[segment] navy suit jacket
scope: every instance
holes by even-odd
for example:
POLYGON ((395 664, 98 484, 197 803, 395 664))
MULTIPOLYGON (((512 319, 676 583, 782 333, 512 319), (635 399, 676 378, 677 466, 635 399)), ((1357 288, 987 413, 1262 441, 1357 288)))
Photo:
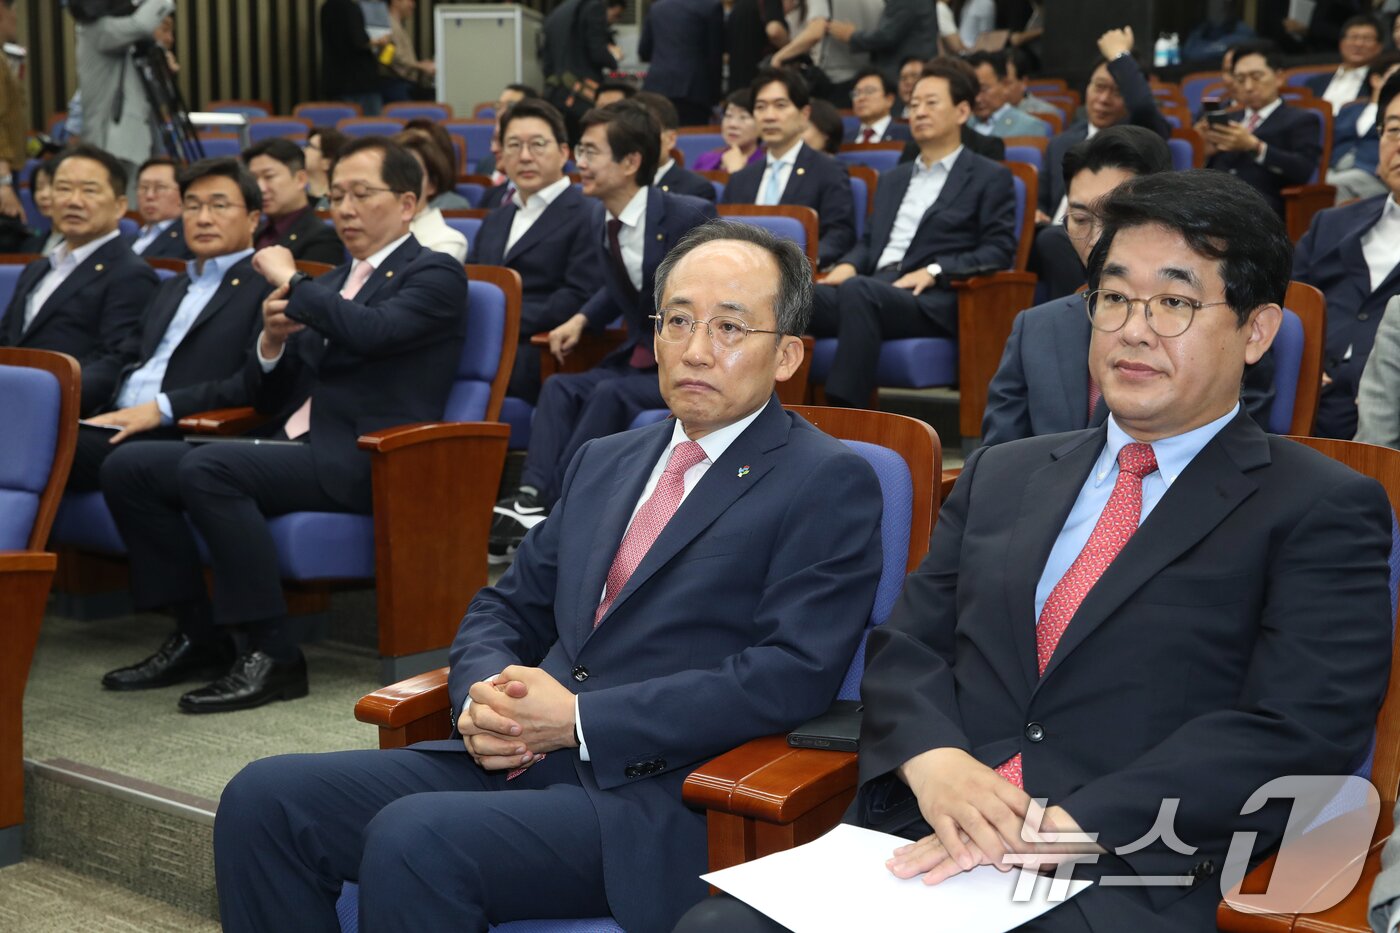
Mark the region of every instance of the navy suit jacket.
POLYGON ((1334 382, 1322 390, 1315 429, 1319 436, 1349 439, 1355 434, 1357 423, 1356 401, 1360 380, 1388 299, 1400 291, 1400 267, 1393 269, 1377 289, 1371 290, 1370 273, 1362 250, 1361 239, 1379 220, 1388 195, 1383 194, 1319 212, 1295 248, 1293 278, 1319 288, 1326 300, 1326 328, 1324 369, 1334 382))
POLYGON ((308 210, 292 226, 278 244, 289 249, 295 259, 323 263, 336 266, 346 262, 346 251, 333 226, 317 216, 314 210, 308 210))
POLYGON ((663 177, 653 181, 654 186, 665 192, 699 198, 714 203, 717 199, 717 192, 710 180, 678 164, 673 164, 663 177))
POLYGON ((523 288, 520 340, 527 343, 532 335, 550 330, 572 317, 602 285, 602 271, 592 238, 601 204, 569 186, 556 198, 507 253, 506 244, 518 208, 511 202, 485 216, 474 245, 474 262, 511 267, 521 275, 523 288))
MULTIPOLYGON (((175 419, 210 409, 249 405, 244 369, 263 324, 261 303, 272 288, 254 271, 250 257, 227 269, 220 284, 170 356, 160 388, 168 396, 175 419)), ((113 410, 121 387, 129 375, 147 362, 155 353, 188 290, 190 277, 183 273, 161 282, 139 324, 123 343, 120 352, 120 371, 114 380, 114 393, 103 408, 113 410)))
POLYGON ((318 481, 329 496, 350 507, 370 500, 370 456, 356 447, 359 435, 404 423, 441 420, 459 361, 466 327, 467 281, 463 266, 444 254, 425 249, 411 236, 372 273, 352 302, 338 295, 349 275, 350 264, 342 265, 316 280, 301 283, 293 291, 285 313, 308 328, 293 335, 274 369, 265 374, 254 352, 245 370, 256 409, 284 419, 312 395, 310 438, 318 481))
MULTIPOLYGON (((193 259, 185 239, 183 221, 178 218, 148 245, 145 251, 135 254, 144 259, 159 258, 171 258, 181 260, 193 259)), ((133 245, 139 235, 126 238, 128 243, 133 245)))
POLYGON ((1354 164, 1350 167, 1370 172, 1375 172, 1379 161, 1379 139, 1374 126, 1363 136, 1358 136, 1356 130, 1359 118, 1369 102, 1363 100, 1344 105, 1338 112, 1334 121, 1331 167, 1336 167, 1341 158, 1350 153, 1354 155, 1354 164))
MULTIPOLYGON (((855 206, 847 172, 835 159, 802 143, 794 167, 790 170, 779 204, 805 206, 817 211, 819 223, 818 265, 825 267, 836 262, 855 245, 855 206)), ((760 160, 731 175, 721 200, 722 204, 752 204, 756 202, 767 162, 760 160)))
MULTIPOLYGON (((960 138, 963 145, 972 152, 995 161, 1003 161, 1005 157, 1005 144, 1001 138, 993 136, 984 136, 964 124, 961 129, 960 138)), ((900 163, 914 161, 919 155, 919 145, 910 138, 907 142, 899 158, 900 163)))
POLYGON ((642 85, 643 89, 673 99, 708 105, 718 101, 721 95, 722 59, 724 48, 724 12, 719 0, 658 0, 651 5, 644 22, 638 48, 640 60, 651 63, 642 85))
MULTIPOLYGON (((1314 97, 1321 99, 1325 93, 1333 78, 1336 73, 1334 71, 1313 76, 1304 81, 1305 86, 1309 88, 1313 93, 1314 97)), ((1366 94, 1369 90, 1364 81, 1361 87, 1361 93, 1366 94)))
POLYGON ((927 59, 934 57, 938 50, 938 31, 936 6, 917 0, 887 0, 874 28, 854 32, 848 44, 852 52, 868 52, 871 64, 897 79, 900 63, 911 56, 927 59))
POLYGON ((27 330, 23 326, 27 298, 52 267, 48 258, 35 260, 22 271, 0 329, 0 346, 26 347, 66 353, 76 358, 82 368, 82 413, 94 413, 112 397, 120 364, 122 343, 136 327, 159 282, 155 271, 143 260, 135 256, 125 240, 119 236, 98 248, 51 294, 27 330))
MULTIPOLYGON (((454 709, 462 709, 471 685, 513 664, 538 666, 578 695, 579 722, 591 759, 584 763, 572 748, 550 753, 573 756, 579 779, 597 811, 608 903, 619 923, 628 930, 670 930, 685 910, 705 897, 706 843, 704 816, 683 804, 680 785, 693 767, 751 738, 788 730, 829 707, 872 607, 881 565, 881 494, 876 478, 862 458, 779 405, 775 396, 686 497, 595 629, 594 617, 611 563, 650 473, 673 435, 672 421, 589 441, 572 460, 556 507, 527 536, 510 571, 472 600, 450 652, 449 688, 454 709), (841 502, 841 509, 811 508, 820 502, 841 502)), ((460 739, 428 746, 463 752, 460 739)))
MULTIPOLYGON (((1261 193, 1280 217, 1284 217, 1284 203, 1281 191, 1286 187, 1307 184, 1318 170, 1321 153, 1321 136, 1316 115, 1310 111, 1291 107, 1285 101, 1253 131, 1255 136, 1266 144, 1265 160, 1260 164, 1252 153, 1232 152, 1218 152, 1207 161, 1206 167, 1230 172, 1249 184, 1261 193)), ((1244 111, 1230 113, 1232 122, 1244 123, 1244 111)))
POLYGON ((716 218, 715 205, 701 200, 648 188, 645 217, 642 287, 633 300, 630 285, 619 280, 608 257, 606 227, 607 213, 604 209, 593 214, 593 261, 602 271, 603 285, 580 310, 594 329, 604 328, 619 316, 624 318, 628 339, 604 360, 604 364, 627 359, 638 342, 651 349, 655 332, 650 316, 655 313, 653 294, 655 271, 669 250, 693 228, 716 218))
POLYGON ((1020 753, 1026 792, 1063 808, 1109 852, 1142 839, 1145 848, 1076 868, 1075 876, 1190 876, 1190 886, 1094 887, 1059 909, 1082 913, 1085 929, 1157 933, 1214 930, 1224 857, 1234 831, 1257 831, 1255 855, 1280 843, 1287 809, 1273 806, 1242 818, 1245 800, 1272 778, 1298 774, 1350 774, 1366 752, 1388 676, 1393 616, 1388 589, 1392 510, 1379 484, 1298 443, 1265 434, 1243 415, 1225 426, 1186 467, 1081 603, 1042 675, 1037 677, 1035 589, 1052 547, 1105 442, 1106 427, 1035 438, 974 451, 939 515, 927 558, 907 582, 891 618, 868 637, 856 819, 873 828, 904 835, 925 831, 914 800, 893 769, 929 749, 955 746, 991 768, 1020 753), (1172 851, 1152 829, 1166 797, 1179 800, 1172 827, 1193 854, 1172 851))

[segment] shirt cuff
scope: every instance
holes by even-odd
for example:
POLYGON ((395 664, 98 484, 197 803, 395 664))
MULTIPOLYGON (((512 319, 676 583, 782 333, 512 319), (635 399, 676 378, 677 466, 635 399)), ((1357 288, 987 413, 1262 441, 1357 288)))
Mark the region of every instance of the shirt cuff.
POLYGON ((1263 165, 1264 163, 1267 152, 1267 143, 1261 141, 1260 149, 1255 157, 1256 163, 1263 165))
POLYGON ((163 393, 159 393, 156 397, 156 401, 161 417, 161 422, 162 426, 170 426, 174 421, 172 408, 167 394, 163 393))
POLYGON ((574 707, 575 717, 575 729, 579 742, 578 750, 581 761, 591 761, 586 742, 586 738, 583 731, 579 711, 579 698, 576 694, 574 707))
POLYGON ((271 359, 264 357, 261 350, 261 344, 262 334, 261 331, 257 343, 256 352, 259 363, 263 372, 267 373, 272 371, 280 361, 285 351, 285 344, 280 348, 277 356, 271 359))

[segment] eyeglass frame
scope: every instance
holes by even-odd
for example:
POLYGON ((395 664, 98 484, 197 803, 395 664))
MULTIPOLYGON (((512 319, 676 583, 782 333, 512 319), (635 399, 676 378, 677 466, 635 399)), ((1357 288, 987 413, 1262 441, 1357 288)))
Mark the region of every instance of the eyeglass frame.
POLYGON ((733 349, 743 342, 750 335, 755 333, 781 335, 783 331, 752 328, 739 318, 722 315, 703 320, 675 309, 664 309, 648 317, 655 322, 654 328, 657 339, 670 344, 683 344, 693 338, 697 324, 704 324, 713 348, 718 351, 725 351, 733 349), (663 336, 664 320, 668 312, 679 314, 689 318, 690 324, 689 335, 679 340, 668 340, 663 336), (744 334, 731 346, 725 346, 718 343, 711 325, 715 321, 730 321, 743 328, 744 334))
POLYGON ((558 140, 550 140, 543 137, 536 137, 529 140, 512 139, 501 144, 502 151, 507 154, 517 155, 523 150, 528 148, 533 156, 537 158, 550 151, 551 147, 557 147, 561 145, 558 140))
POLYGON ((1084 211, 1092 216, 1092 222, 1087 233, 1077 234, 1071 230, 1070 219, 1077 211, 1073 208, 1069 208, 1061 219, 1060 223, 1064 228, 1067 236, 1073 240, 1083 240, 1091 236, 1095 230, 1102 231, 1104 224, 1102 216, 1092 211, 1084 211))
POLYGON ((1132 298, 1120 291, 1113 289, 1100 288, 1083 292, 1085 308, 1092 329, 1104 333, 1115 333, 1122 330, 1131 318, 1134 306, 1140 303, 1144 306, 1144 319, 1150 330, 1160 338, 1171 339, 1183 335, 1194 322, 1195 313, 1204 308, 1225 305, 1229 305, 1229 301, 1203 302, 1173 293, 1163 293, 1146 298, 1132 298), (1175 298, 1187 303, 1191 307, 1191 312, 1184 327, 1178 332, 1171 334, 1162 334, 1155 326, 1149 304, 1161 298, 1175 298), (1093 310, 1093 301, 1095 296, 1105 292, 1120 295, 1128 304, 1128 308, 1121 324, 1111 329, 1097 326, 1093 310))
POLYGON ((247 203, 228 201, 197 201, 192 203, 182 198, 181 205, 182 214, 197 218, 201 212, 207 208, 213 216, 225 216, 236 210, 243 210, 246 214, 249 210, 247 203))

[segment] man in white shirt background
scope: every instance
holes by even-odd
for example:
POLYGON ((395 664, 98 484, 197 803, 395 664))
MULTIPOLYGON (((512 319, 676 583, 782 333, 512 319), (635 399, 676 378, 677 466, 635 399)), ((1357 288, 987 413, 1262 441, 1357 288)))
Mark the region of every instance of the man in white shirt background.
POLYGON ((1341 66, 1333 73, 1314 76, 1304 83, 1315 96, 1330 103, 1335 114, 1342 106, 1368 94, 1364 81, 1366 70, 1383 48, 1382 30, 1378 21, 1368 13, 1351 17, 1344 24, 1338 46, 1341 59, 1341 66))
POLYGON ((1379 96, 1386 80, 1400 68, 1400 51, 1389 50, 1376 57, 1366 72, 1364 87, 1366 96, 1343 106, 1336 112, 1333 124, 1333 145, 1330 164, 1325 181, 1337 188, 1336 203, 1340 204, 1386 192, 1385 184, 1376 176, 1379 153, 1379 138, 1377 123, 1379 96))

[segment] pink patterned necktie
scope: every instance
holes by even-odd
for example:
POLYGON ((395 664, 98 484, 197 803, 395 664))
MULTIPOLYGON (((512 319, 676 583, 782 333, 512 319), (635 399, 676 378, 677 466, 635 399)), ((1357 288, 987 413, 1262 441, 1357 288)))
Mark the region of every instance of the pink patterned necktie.
POLYGON ((1255 111, 1249 118, 1245 127, 1251 132, 1256 129, 1261 121, 1259 113, 1255 111))
MULTIPOLYGON (((1149 444, 1131 443, 1121 449, 1118 456, 1120 471, 1109 499, 1083 548, 1070 567, 1053 588, 1042 609, 1036 628, 1038 672, 1043 675, 1063 634, 1083 600, 1138 528, 1142 504, 1142 479, 1157 469, 1155 454, 1149 444)), ((1023 786, 1022 759, 1019 753, 995 769, 998 774, 1018 787, 1023 786)))
MULTIPOLYGON (((346 282, 340 293, 342 299, 351 300, 355 297, 372 274, 375 268, 367 261, 357 259, 346 282)), ((312 400, 310 396, 289 418, 284 427, 284 432, 289 439, 295 439, 309 432, 310 428, 310 413, 312 400)))
POLYGON ((685 441, 674 448, 664 471, 651 495, 638 511, 625 535, 608 572, 604 596, 595 613, 594 625, 597 626, 618 594, 625 586, 638 565, 678 508, 684 494, 684 474, 692 467, 704 461, 707 457, 702 447, 694 441, 685 441))

